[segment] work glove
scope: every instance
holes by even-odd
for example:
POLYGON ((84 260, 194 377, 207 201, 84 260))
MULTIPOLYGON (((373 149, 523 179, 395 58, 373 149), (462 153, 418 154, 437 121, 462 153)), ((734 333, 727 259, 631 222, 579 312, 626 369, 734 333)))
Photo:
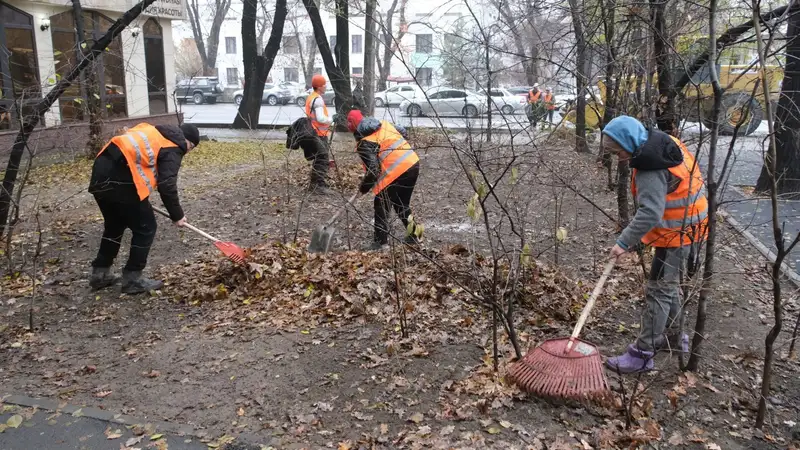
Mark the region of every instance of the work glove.
POLYGON ((337 123, 340 121, 341 117, 341 115, 337 113, 335 113, 332 117, 332 121, 333 123, 337 123))
POLYGON ((362 180, 362 181, 359 187, 359 191, 362 195, 367 193, 372 187, 372 183, 367 183, 366 180, 362 180))

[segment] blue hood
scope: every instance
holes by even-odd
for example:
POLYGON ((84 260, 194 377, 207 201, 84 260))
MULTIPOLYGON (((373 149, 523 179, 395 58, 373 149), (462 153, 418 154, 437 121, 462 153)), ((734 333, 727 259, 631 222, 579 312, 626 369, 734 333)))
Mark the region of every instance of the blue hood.
POLYGON ((636 119, 630 116, 620 116, 611 120, 603 129, 603 134, 610 137, 622 147, 626 151, 632 154, 648 140, 649 134, 643 124, 636 119))

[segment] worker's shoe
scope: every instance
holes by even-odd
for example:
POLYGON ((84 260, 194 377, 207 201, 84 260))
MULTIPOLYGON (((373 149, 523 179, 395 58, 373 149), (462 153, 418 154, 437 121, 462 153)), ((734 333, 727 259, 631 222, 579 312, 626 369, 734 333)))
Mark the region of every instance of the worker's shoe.
POLYGON ((142 271, 126 271, 123 272, 121 292, 125 294, 139 294, 149 292, 153 290, 157 290, 163 288, 163 282, 156 280, 146 278, 142 276, 142 271))
POLYGON ((309 192, 313 195, 318 195, 325 196, 330 195, 334 193, 334 191, 324 184, 313 184, 309 186, 309 192))
POLYGON ((388 242, 374 241, 364 247, 365 252, 366 251, 380 251, 385 249, 388 248, 388 242))
POLYGON ((111 269, 107 267, 102 268, 98 267, 93 267, 89 282, 90 288, 93 290, 99 290, 114 285, 120 278, 111 273, 111 269))
POLYGON ((622 355, 607 359, 606 366, 613 371, 624 374, 646 372, 654 369, 654 363, 653 359, 654 353, 638 349, 634 344, 630 344, 626 352, 622 355))

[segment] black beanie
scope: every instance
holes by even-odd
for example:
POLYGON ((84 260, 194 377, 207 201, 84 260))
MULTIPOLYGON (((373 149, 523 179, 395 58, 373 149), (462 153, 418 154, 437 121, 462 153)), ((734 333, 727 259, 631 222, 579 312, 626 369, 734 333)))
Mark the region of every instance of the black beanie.
POLYGON ((180 125, 181 132, 182 131, 185 138, 195 146, 199 145, 200 137, 199 130, 194 124, 184 123, 180 125))

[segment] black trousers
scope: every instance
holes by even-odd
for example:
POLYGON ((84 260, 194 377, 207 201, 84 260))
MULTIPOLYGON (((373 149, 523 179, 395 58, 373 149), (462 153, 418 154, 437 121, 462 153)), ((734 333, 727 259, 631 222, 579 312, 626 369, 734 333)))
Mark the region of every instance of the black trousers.
POLYGON ((138 202, 121 202, 105 197, 94 196, 104 218, 104 230, 97 257, 92 263, 92 267, 103 268, 111 267, 119 251, 123 235, 126 228, 131 230, 132 236, 129 258, 124 270, 129 271, 140 271, 145 268, 150 250, 157 230, 156 218, 148 199, 138 202))
POLYGON ((299 143, 307 160, 312 162, 310 180, 312 186, 327 186, 327 178, 329 167, 329 151, 327 138, 323 137, 318 137, 315 139, 304 139, 299 143))
POLYGON ((390 208, 394 209, 406 229, 408 225, 408 219, 411 214, 410 203, 411 199, 419 174, 419 163, 416 163, 393 182, 381 191, 374 199, 374 241, 379 242, 382 244, 388 243, 388 232, 389 234, 388 216, 390 208))

